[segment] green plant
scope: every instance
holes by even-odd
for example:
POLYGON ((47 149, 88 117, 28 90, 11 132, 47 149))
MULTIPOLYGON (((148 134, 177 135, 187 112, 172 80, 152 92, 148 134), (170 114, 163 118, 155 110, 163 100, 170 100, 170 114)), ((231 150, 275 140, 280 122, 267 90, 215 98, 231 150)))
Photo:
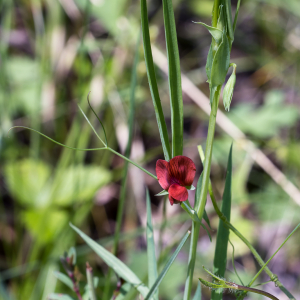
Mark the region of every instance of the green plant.
MULTIPOLYGON (((191 234, 188 265, 184 294, 184 300, 191 299, 197 248, 199 233, 203 218, 207 220, 205 209, 207 194, 209 192, 216 212, 220 218, 215 252, 214 267, 214 278, 221 282, 220 286, 214 283, 214 287, 219 289, 213 291, 212 299, 222 299, 222 291, 228 282, 221 279, 225 274, 229 236, 229 230, 235 233, 249 248, 262 268, 277 285, 290 299, 294 299, 279 280, 269 269, 252 245, 230 224, 232 167, 232 147, 229 154, 225 188, 223 195, 222 209, 218 209, 212 190, 210 179, 210 174, 217 112, 221 90, 230 66, 234 68, 233 74, 226 85, 223 96, 225 109, 229 110, 231 100, 235 83, 235 64, 230 64, 230 52, 234 37, 240 1, 233 22, 232 22, 230 1, 215 0, 211 26, 202 23, 212 36, 212 40, 207 60, 206 69, 210 92, 211 110, 205 152, 205 160, 202 154, 203 172, 198 180, 194 208, 190 205, 187 199, 177 199, 192 221, 192 230, 184 235, 176 250, 164 266, 162 272, 158 276, 154 242, 151 237, 152 233, 151 210, 149 203, 149 196, 147 196, 147 240, 149 269, 148 278, 149 282, 148 286, 122 262, 116 257, 125 198, 123 193, 119 205, 113 255, 72 225, 71 226, 124 282, 117 292, 116 299, 129 298, 132 290, 136 290, 146 299, 158 299, 158 287, 186 241, 191 234)), ((172 142, 170 146, 164 114, 159 96, 151 49, 146 0, 141 0, 142 31, 147 72, 152 97, 164 155, 166 162, 183 154, 183 107, 181 85, 181 75, 172 0, 163 0, 163 9, 168 59, 172 138, 172 142)), ((104 147, 91 149, 66 146, 42 134, 41 135, 56 143, 69 149, 85 151, 106 150, 124 159, 127 163, 125 168, 122 186, 124 190, 126 183, 128 163, 132 164, 140 169, 150 176, 155 179, 159 178, 129 158, 131 143, 134 106, 134 98, 136 83, 136 63, 132 77, 129 125, 130 134, 125 155, 119 153, 108 146, 109 142, 103 125, 96 113, 91 107, 94 114, 99 120, 104 133, 104 138, 100 137, 82 108, 78 107, 94 132, 104 147)), ((95 285, 90 267, 87 265, 87 295, 87 299, 95 299, 95 285)), ((80 300, 82 296, 76 282, 69 280, 59 273, 58 278, 74 290, 80 300)), ((106 279, 107 288, 103 294, 104 299, 111 299, 111 294, 109 288, 112 271, 108 272, 106 279)), ((68 295, 50 294, 49 299, 69 299, 68 295)), ((198 287, 194 299, 200 299, 198 287)), ((31 129, 34 133, 39 131, 22 126, 17 127, 31 129)), ((74 277, 73 273, 69 271, 69 277, 74 277)), ((245 295, 237 295, 241 300, 245 295)), ((165 196, 169 192, 164 192, 160 194, 165 196)), ((203 284, 210 285, 205 281, 201 280, 203 284)), ((250 292, 254 290, 243 287, 250 292)), ((75 257, 69 254, 66 258, 75 257)))

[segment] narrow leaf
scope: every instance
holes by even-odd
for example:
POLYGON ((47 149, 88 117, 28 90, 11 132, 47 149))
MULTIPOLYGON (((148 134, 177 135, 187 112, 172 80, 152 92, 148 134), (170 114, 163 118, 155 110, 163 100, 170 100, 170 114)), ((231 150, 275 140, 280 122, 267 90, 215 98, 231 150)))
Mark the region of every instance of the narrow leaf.
MULTIPOLYGON (((220 277, 224 277, 226 268, 227 258, 227 249, 229 237, 229 230, 223 223, 223 221, 219 220, 219 226, 218 228, 216 244, 214 260, 214 266, 213 273, 216 274, 220 277)), ((226 217, 230 223, 231 199, 231 190, 232 168, 232 144, 231 146, 228 159, 226 179, 225 183, 225 187, 223 195, 222 207, 221 211, 226 217)), ((212 291, 211 300, 222 300, 222 289, 218 289, 212 291)))
POLYGON ((190 230, 189 232, 187 232, 183 238, 175 251, 168 261, 164 268, 153 285, 152 286, 149 292, 144 300, 149 300, 154 294, 158 288, 163 279, 167 273, 172 264, 176 258, 178 254, 188 238, 190 234, 190 230))
POLYGON ((193 209, 192 208, 188 200, 186 201, 181 203, 181 207, 188 213, 193 221, 201 225, 205 230, 209 237, 210 241, 212 241, 211 236, 208 230, 205 225, 201 222, 195 210, 193 209))
POLYGON ((217 44, 220 44, 221 40, 222 42, 222 37, 223 33, 220 29, 210 26, 202 22, 194 22, 194 23, 203 25, 210 33, 214 39, 217 44))
POLYGON ((69 277, 62 273, 57 271, 54 271, 53 273, 56 278, 62 282, 72 290, 73 290, 73 283, 72 281, 69 277))
POLYGON ((197 288, 195 294, 193 298, 193 300, 201 300, 202 296, 201 298, 201 286, 200 281, 197 286, 197 288))
POLYGON ((231 6, 231 0, 225 0, 225 4, 226 18, 227 29, 230 40, 231 45, 232 44, 234 40, 234 34, 232 21, 231 6))
POLYGON ((47 299, 50 300, 74 300, 74 298, 73 298, 68 295, 62 294, 53 293, 49 295, 48 295, 47 299))
POLYGON ((183 105, 181 83, 181 76, 179 56, 175 21, 172 3, 172 0, 163 0, 163 12, 165 31, 168 62, 169 74, 169 87, 170 93, 171 115, 172 139, 172 157, 182 155, 183 147, 183 105))
POLYGON ((81 237, 92 249, 98 256, 102 258, 107 265, 113 269, 115 273, 116 273, 127 282, 133 285, 144 297, 148 294, 149 290, 147 286, 146 287, 133 271, 129 268, 120 260, 100 245, 94 241, 76 227, 71 224, 70 225, 81 237))
POLYGON ((165 160, 169 161, 172 157, 171 155, 171 151, 167 129, 163 112, 160 98, 158 90, 155 72, 152 54, 150 39, 148 19, 147 6, 146 0, 141 0, 141 16, 142 30, 144 50, 145 60, 149 85, 153 103, 160 135, 162 145, 164 154, 165 160))
POLYGON ((211 230, 212 230, 210 223, 210 221, 207 214, 206 210, 204 210, 203 217, 203 218, 206 222, 211 230))
POLYGON ((170 193, 168 191, 164 190, 159 193, 154 196, 162 196, 167 195, 170 193))
MULTIPOLYGON (((152 222, 151 209, 150 198, 148 188, 146 192, 147 210, 147 233, 146 231, 147 237, 147 246, 148 266, 148 286, 152 286, 155 282, 156 281, 158 276, 157 269, 157 264, 156 260, 155 247, 152 222)), ((158 291, 156 291, 153 297, 154 300, 158 299, 158 291)))

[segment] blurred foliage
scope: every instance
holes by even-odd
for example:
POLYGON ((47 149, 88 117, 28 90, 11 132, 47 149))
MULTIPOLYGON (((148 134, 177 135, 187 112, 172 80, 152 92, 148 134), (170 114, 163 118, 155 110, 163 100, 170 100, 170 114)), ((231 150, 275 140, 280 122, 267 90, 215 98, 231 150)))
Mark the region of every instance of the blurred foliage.
MULTIPOLYGON (((67 223, 72 222, 109 247, 115 224, 123 162, 109 152, 77 152, 62 148, 33 133, 22 130, 7 131, 14 125, 30 126, 69 146, 83 148, 99 147, 98 142, 83 118, 78 113, 77 102, 95 125, 96 120, 88 109, 86 97, 91 90, 91 101, 105 126, 110 147, 123 153, 127 140, 127 126, 130 79, 136 41, 140 27, 140 3, 136 0, 34 0, 2 0, 0 4, 0 153, 1 176, 0 211, 0 299, 45 299, 49 293, 65 290, 52 273, 60 269, 59 257, 78 241, 67 223)), ((299 89, 300 71, 300 4, 298 0, 246 0, 242 2, 232 53, 232 61, 237 64, 237 79, 230 112, 226 114, 299 188, 300 144, 299 118, 300 96, 299 89)), ((237 144, 233 146, 233 168, 232 223, 254 244, 258 251, 268 257, 299 220, 299 208, 249 157, 237 144)), ((205 29, 191 21, 209 22, 213 1, 173 0, 175 12, 182 70, 205 94, 209 93, 204 67, 211 38, 205 29)), ((145 201, 143 185, 147 184, 152 196, 161 190, 154 180, 142 176, 132 168, 128 182, 125 217, 119 255, 142 279, 147 270, 144 233, 145 201)), ((155 160, 163 157, 146 75, 142 46, 138 71, 135 130, 132 157, 154 173, 155 160)), ((184 154, 196 161, 198 174, 202 171, 196 145, 205 142, 208 117, 184 95, 184 154)), ((299 232, 298 231, 277 255, 271 267, 299 299, 300 295, 299 250, 299 232)), ((212 180, 217 198, 223 194, 227 153, 232 140, 218 128, 213 155, 212 180)), ((160 287, 162 299, 180 299, 186 271, 187 251, 180 254, 160 287)), ((217 219, 208 201, 208 212, 214 231, 212 245, 202 230, 195 275, 203 276, 202 265, 212 261, 216 233, 217 219)), ((165 52, 161 1, 149 1, 149 18, 152 43, 165 52)), ((246 281, 257 272, 257 266, 246 248, 233 236, 229 236, 235 246, 236 266, 241 277, 246 281)), ((99 279, 99 291, 103 292, 106 270, 105 264, 81 245, 77 263, 83 274, 85 262, 89 261, 99 279)), ((164 249, 183 223, 183 217, 175 205, 170 212, 162 243, 164 249)), ((157 68, 157 78, 169 132, 171 127, 167 81, 157 68)), ((158 198, 152 197, 154 226, 158 227, 162 220, 162 204, 158 198)), ((209 298, 209 290, 203 289, 204 300, 209 298)), ((227 275, 235 279, 229 263, 227 275)), ((111 291, 116 288, 116 280, 112 280, 111 291)), ((229 246, 228 257, 233 252, 229 246)), ((234 10, 237 1, 232 1, 234 10)), ((262 274, 261 281, 267 280, 262 274)))

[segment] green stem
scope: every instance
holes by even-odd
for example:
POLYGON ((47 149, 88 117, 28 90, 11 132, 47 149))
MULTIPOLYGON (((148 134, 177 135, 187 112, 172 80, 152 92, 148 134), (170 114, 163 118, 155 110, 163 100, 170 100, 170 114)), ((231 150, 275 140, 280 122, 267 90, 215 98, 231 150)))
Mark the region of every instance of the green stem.
MULTIPOLYGON (((208 187, 210 175, 211 160, 216 121, 217 112, 221 87, 220 85, 215 92, 210 115, 208 131, 206 146, 205 154, 206 160, 205 158, 203 173, 202 188, 200 194, 199 200, 195 206, 195 210, 200 220, 202 219, 207 197, 208 187)), ((187 278, 186 280, 184 296, 184 300, 189 300, 191 296, 192 285, 194 269, 196 257, 197 246, 198 236, 199 236, 200 224, 193 223, 192 230, 190 246, 189 257, 187 278)))
POLYGON ((218 14, 220 2, 220 0, 214 0, 213 12, 212 19, 212 27, 217 27, 218 19, 219 15, 218 14))
MULTIPOLYGON (((267 267, 265 263, 256 250, 246 238, 231 224, 220 210, 216 202, 216 200, 213 194, 212 187, 211 183, 209 183, 209 191, 213 206, 220 219, 222 220, 225 226, 226 226, 238 236, 246 245, 252 253, 259 264, 260 266, 265 268, 265 271, 273 282, 287 295, 288 295, 291 300, 296 300, 286 289, 283 285, 278 279, 277 275, 273 274, 269 268, 267 267)), ((239 297, 239 299, 244 299, 241 295, 242 298, 239 297)))
POLYGON ((127 161, 140 169, 147 174, 153 178, 157 180, 157 177, 153 174, 142 167, 128 158, 124 156, 116 151, 109 147, 105 148, 102 149, 106 149, 117 155, 127 161))

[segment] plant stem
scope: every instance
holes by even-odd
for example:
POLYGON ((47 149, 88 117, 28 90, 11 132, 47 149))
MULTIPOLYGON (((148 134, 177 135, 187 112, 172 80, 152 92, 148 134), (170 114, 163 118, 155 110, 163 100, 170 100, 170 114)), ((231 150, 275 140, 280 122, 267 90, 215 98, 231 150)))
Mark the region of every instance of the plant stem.
POLYGON ((220 0, 214 0, 213 10, 212 21, 212 27, 217 27, 218 19, 219 16, 218 13, 220 2, 220 0))
POLYGON ((109 147, 104 147, 106 148, 102 148, 108 150, 122 158, 128 162, 134 165, 150 176, 155 179, 157 180, 157 177, 153 174, 145 169, 128 158, 124 156, 118 152, 109 147))
MULTIPOLYGON (((201 221, 206 203, 210 174, 211 160, 213 144, 215 129, 217 112, 219 100, 220 91, 222 90, 220 85, 215 92, 210 115, 207 139, 205 153, 206 158, 204 164, 203 174, 202 187, 199 200, 195 207, 198 217, 201 221)), ((189 256, 188 269, 185 287, 184 300, 189 300, 191 296, 191 292, 196 255, 198 238, 200 229, 200 224, 193 223, 192 230, 190 247, 189 256)))
MULTIPOLYGON (((209 191, 213 206, 220 219, 222 220, 225 226, 226 226, 238 236, 247 246, 252 253, 259 264, 262 268, 264 265, 265 271, 273 282, 287 295, 289 295, 290 300, 296 300, 293 296, 293 295, 289 293, 283 285, 278 279, 277 275, 273 274, 269 268, 266 265, 264 261, 260 256, 256 250, 246 238, 231 224, 220 210, 216 202, 216 200, 214 196, 212 190, 212 186, 210 182, 209 185, 209 191)), ((240 297, 237 299, 243 299, 242 295, 241 298, 240 297)))

